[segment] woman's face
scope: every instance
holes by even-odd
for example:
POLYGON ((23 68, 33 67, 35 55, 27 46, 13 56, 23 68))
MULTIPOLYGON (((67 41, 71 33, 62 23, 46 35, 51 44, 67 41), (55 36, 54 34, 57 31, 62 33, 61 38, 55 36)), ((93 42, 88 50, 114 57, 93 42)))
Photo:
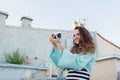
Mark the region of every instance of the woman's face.
POLYGON ((80 40, 80 34, 78 29, 74 30, 73 42, 76 44, 79 44, 80 40))

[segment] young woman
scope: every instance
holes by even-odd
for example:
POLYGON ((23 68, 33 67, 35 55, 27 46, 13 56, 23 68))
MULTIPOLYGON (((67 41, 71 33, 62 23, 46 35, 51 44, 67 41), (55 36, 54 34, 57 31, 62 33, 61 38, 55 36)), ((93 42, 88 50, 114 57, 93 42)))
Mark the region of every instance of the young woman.
POLYGON ((50 57, 57 67, 66 68, 68 69, 68 73, 66 77, 66 80, 90 80, 90 74, 92 70, 92 68, 94 64, 96 61, 96 57, 94 53, 95 53, 95 45, 93 41, 93 39, 91 35, 87 29, 83 27, 79 26, 77 26, 77 28, 76 26, 74 30, 73 41, 73 48, 72 46, 71 50, 64 49, 64 48, 60 42, 58 37, 56 35, 56 39, 51 36, 50 39, 51 44, 52 42, 53 48, 50 54, 50 57))

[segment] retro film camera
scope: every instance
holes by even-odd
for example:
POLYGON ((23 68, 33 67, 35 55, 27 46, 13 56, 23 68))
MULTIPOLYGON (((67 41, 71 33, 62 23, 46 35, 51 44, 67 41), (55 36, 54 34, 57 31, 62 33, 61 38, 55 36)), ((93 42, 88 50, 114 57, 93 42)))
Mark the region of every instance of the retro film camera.
POLYGON ((59 32, 52 34, 52 37, 56 39, 56 34, 58 38, 61 39, 61 33, 59 32))

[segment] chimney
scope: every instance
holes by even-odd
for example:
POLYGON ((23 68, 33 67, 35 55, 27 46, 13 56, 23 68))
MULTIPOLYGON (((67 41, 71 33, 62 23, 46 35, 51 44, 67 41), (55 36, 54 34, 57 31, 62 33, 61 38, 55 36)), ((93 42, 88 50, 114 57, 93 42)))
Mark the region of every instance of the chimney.
POLYGON ((2 11, 0 11, 0 27, 3 26, 1 27, 5 26, 6 22, 7 17, 8 19, 8 14, 6 12, 2 11))
POLYGON ((25 16, 24 15, 21 19, 21 23, 22 27, 29 28, 32 26, 31 24, 33 20, 32 18, 25 16))

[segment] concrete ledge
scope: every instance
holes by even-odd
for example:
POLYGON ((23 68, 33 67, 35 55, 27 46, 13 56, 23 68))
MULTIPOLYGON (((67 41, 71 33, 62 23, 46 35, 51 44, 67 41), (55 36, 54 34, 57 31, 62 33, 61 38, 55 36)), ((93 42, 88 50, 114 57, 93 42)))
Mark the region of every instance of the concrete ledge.
POLYGON ((45 80, 66 80, 66 78, 64 77, 60 77, 56 78, 48 78, 45 80))
POLYGON ((8 64, 4 63, 0 63, 0 67, 9 68, 17 68, 30 69, 43 70, 47 70, 49 68, 46 67, 38 66, 30 64, 26 64, 28 65, 24 64, 19 65, 17 64, 10 64, 6 63, 8 64))
POLYGON ((22 65, 12 64, 4 63, 0 63, 0 80, 39 80, 37 79, 42 80, 46 80, 46 74, 47 68, 46 67, 31 65, 33 64, 29 65, 21 64, 22 65))
POLYGON ((99 61, 111 59, 120 59, 120 55, 116 54, 114 54, 112 55, 104 56, 97 58, 97 61, 99 61))

